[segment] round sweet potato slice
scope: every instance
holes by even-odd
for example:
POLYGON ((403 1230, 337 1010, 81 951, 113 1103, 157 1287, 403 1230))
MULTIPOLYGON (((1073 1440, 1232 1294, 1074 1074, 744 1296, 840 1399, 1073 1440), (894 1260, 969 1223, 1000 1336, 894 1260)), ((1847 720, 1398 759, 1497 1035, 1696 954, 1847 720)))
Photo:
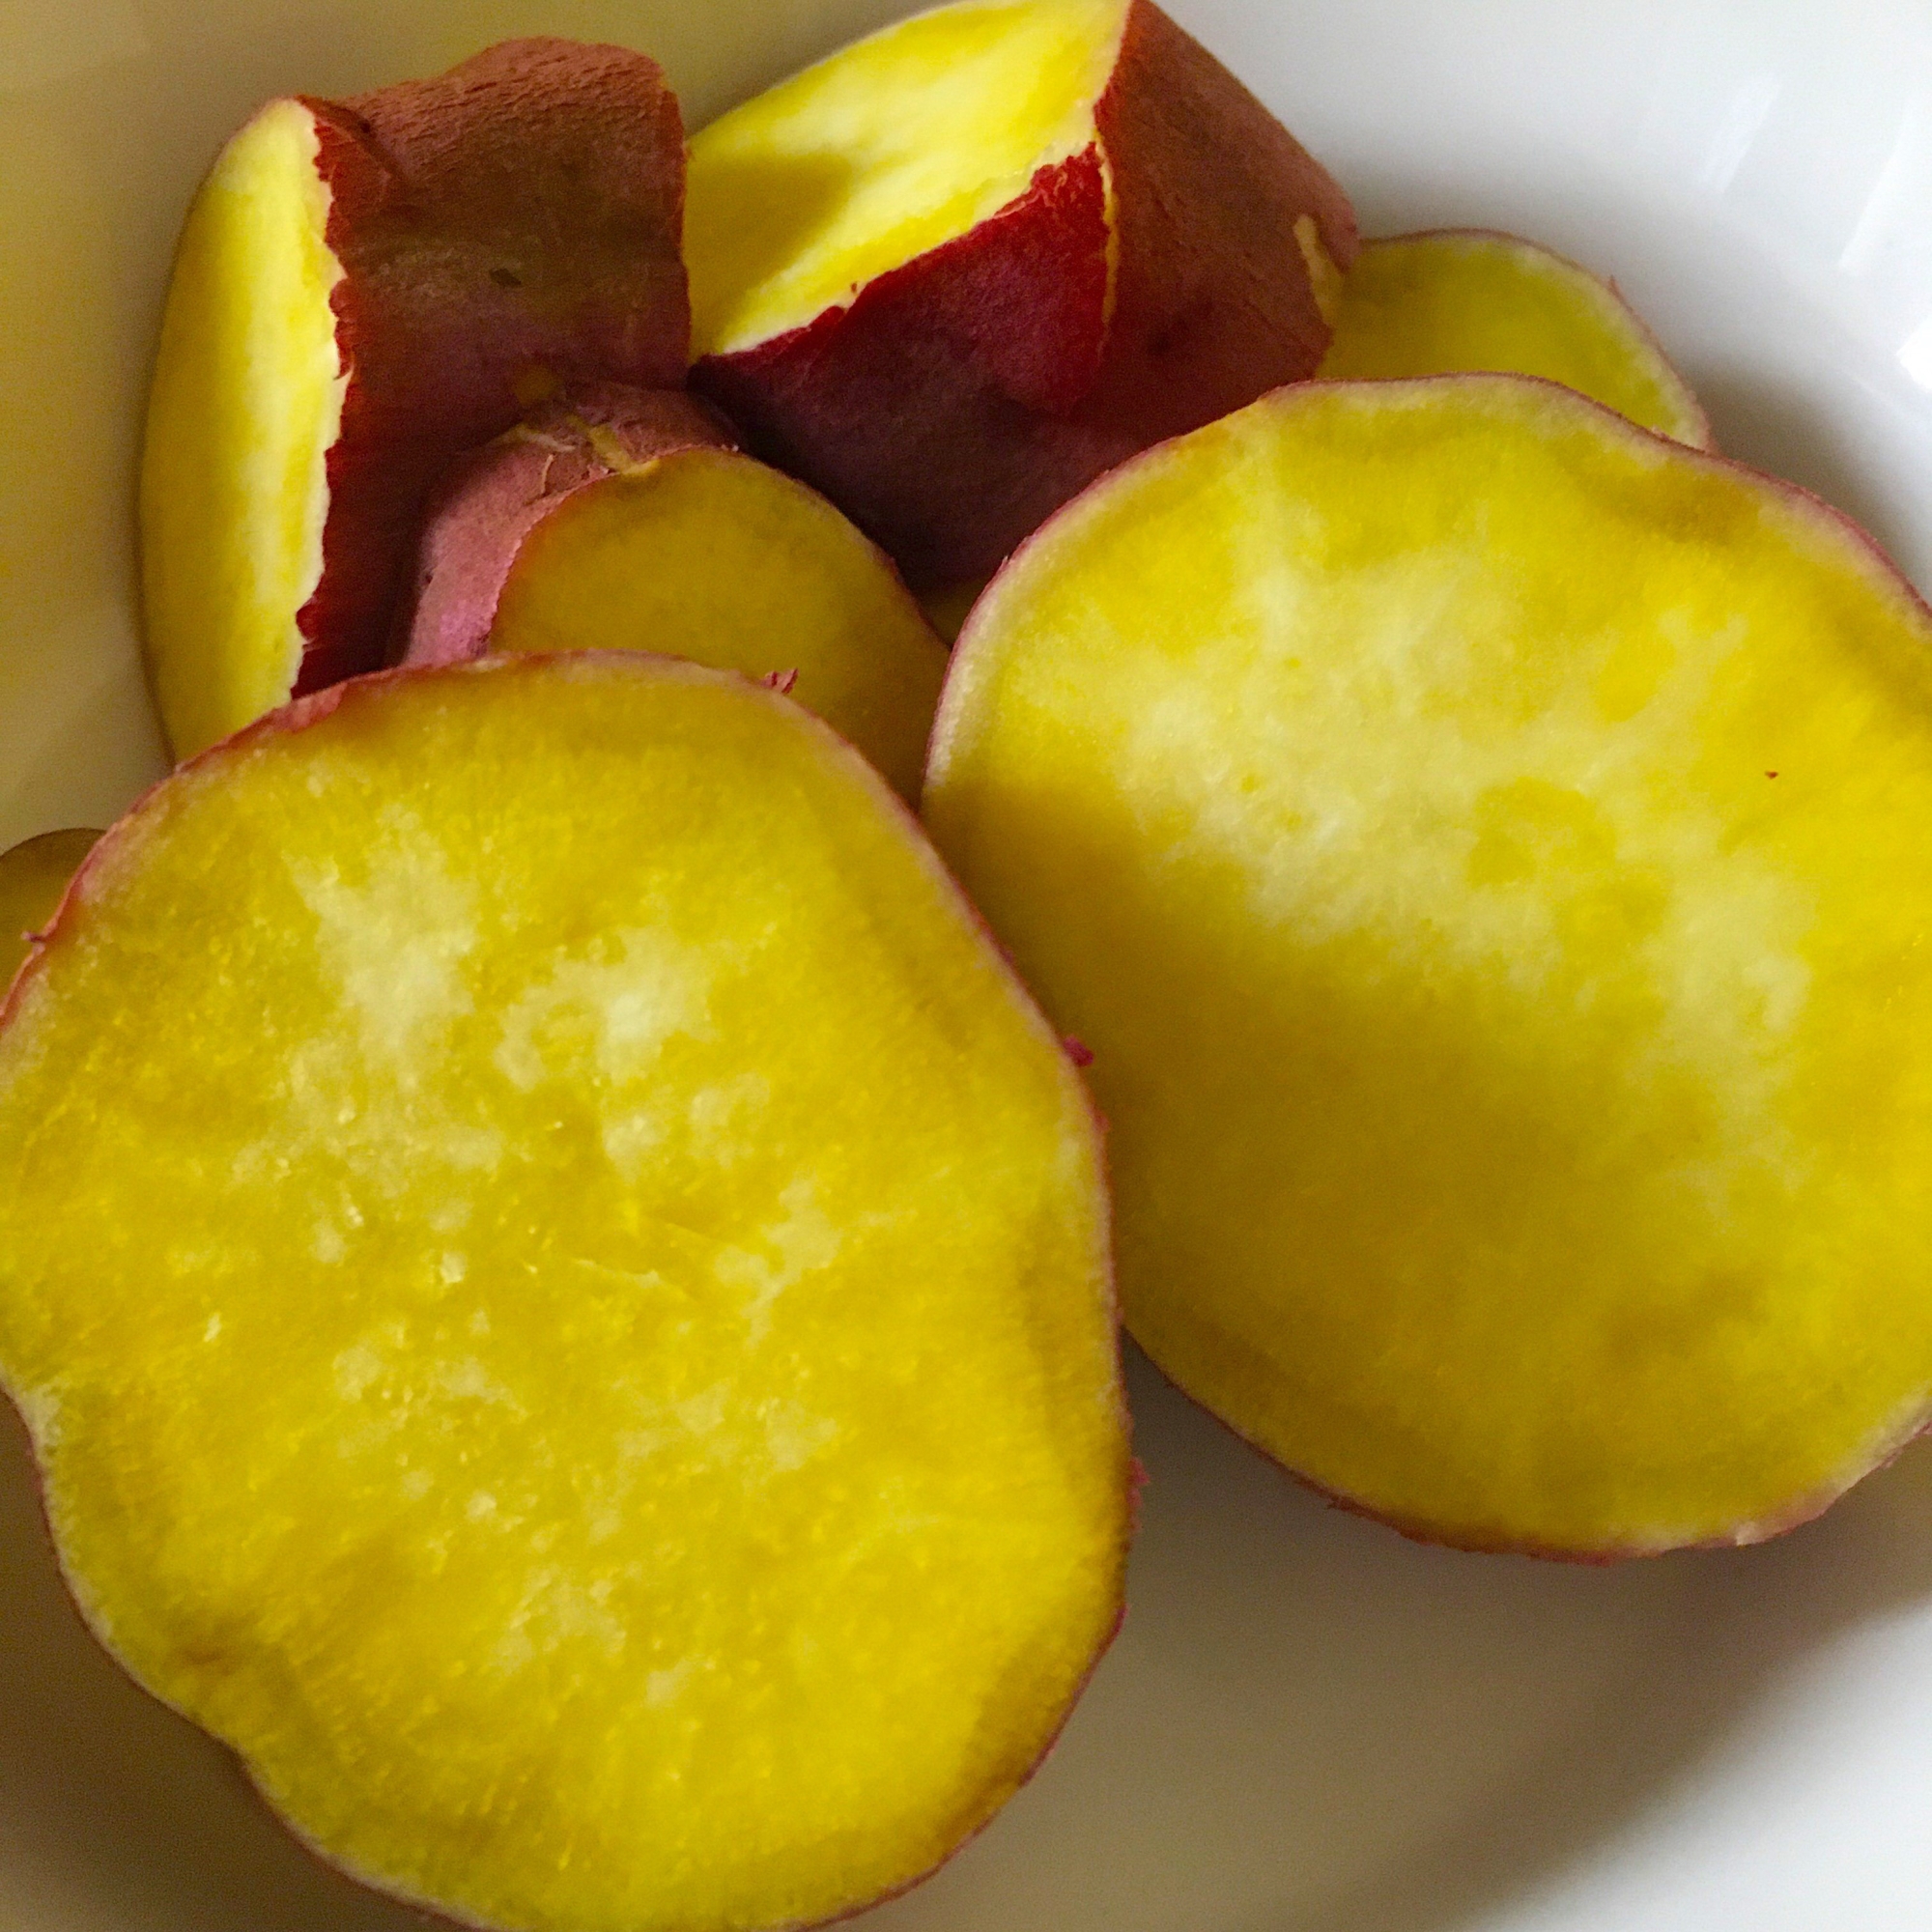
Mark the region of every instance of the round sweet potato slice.
POLYGON ((736 450, 721 421, 685 394, 600 388, 554 403, 455 467, 433 503, 420 548, 417 592, 406 611, 404 664, 454 663, 488 652, 627 648, 673 656, 771 681, 843 734, 909 800, 916 798, 947 655, 942 642, 884 554, 813 490, 736 450))
POLYGON ((1714 444, 1709 421, 1696 398, 1617 288, 1574 262, 1520 238, 1493 231, 1443 229, 1365 242, 1341 283, 1332 337, 1318 373, 1322 379, 1384 379, 1468 372, 1516 373, 1562 383, 1653 431, 1707 450, 1714 444))
POLYGON ((1818 1510, 1921 1427, 1932 1405, 1932 952, 1923 828, 1932 814, 1932 616, 1863 537, 1797 489, 1648 434, 1558 386, 1517 377, 1453 377, 1292 388, 1116 472, 1037 536, 975 606, 942 701, 923 806, 932 831, 1059 1024, 1084 1040, 1113 1134, 1123 1309, 1131 1331, 1179 1382, 1287 1466, 1364 1510, 1446 1542, 1599 1556, 1762 1538, 1818 1510))
POLYGON ((992 1813, 1044 1750, 1117 1621, 1129 1505, 1098 1132, 1078 1076, 906 813, 853 752, 797 706, 735 675, 602 651, 384 673, 298 701, 181 769, 102 839, 15 985, 0 1033, 0 1369, 30 1422, 65 1570, 95 1630, 150 1689, 230 1743, 293 1829, 359 1877, 483 1925, 597 1931, 797 1924, 849 1911, 922 1875, 992 1813))

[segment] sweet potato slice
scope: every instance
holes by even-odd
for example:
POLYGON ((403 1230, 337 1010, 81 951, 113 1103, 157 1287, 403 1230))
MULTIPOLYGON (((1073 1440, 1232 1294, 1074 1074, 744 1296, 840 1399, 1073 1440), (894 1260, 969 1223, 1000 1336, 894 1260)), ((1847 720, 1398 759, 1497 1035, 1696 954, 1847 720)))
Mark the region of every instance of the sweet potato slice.
POLYGON ((884 554, 811 489, 730 448, 727 433, 689 397, 606 388, 552 406, 459 466, 430 514, 405 663, 457 663, 491 650, 529 652, 615 647, 655 651, 772 680, 848 738, 907 799, 916 796, 946 659, 944 646, 884 554))
POLYGON ((1341 190, 1250 93, 1148 0, 965 0, 884 29, 728 113, 693 140, 686 242, 694 302, 695 379, 749 431, 755 450, 813 484, 884 546, 920 591, 984 575, 1052 509, 1122 457, 1313 372, 1329 336, 1310 267, 1327 276, 1353 257, 1354 222, 1341 190))
POLYGON ((1086 1042, 1112 1132, 1123 1308, 1132 1333, 1183 1386, 1292 1470, 1412 1532, 1466 1545, 1605 1555, 1762 1538, 1819 1509, 1920 1427, 1932 1403, 1932 893, 1921 847, 1932 810, 1932 616, 1862 536, 1794 488, 1661 440, 1553 384, 1499 376, 1293 388, 1122 469, 1067 509, 994 580, 963 633, 938 720, 924 804, 931 830, 1058 1023, 1086 1042))
POLYGON ((548 386, 606 379, 653 387, 683 383, 689 311, 679 249, 683 181, 681 118, 654 62, 622 48, 529 39, 502 43, 440 75, 333 102, 304 98, 270 101, 225 148, 186 215, 165 308, 148 415, 140 492, 145 645, 161 719, 177 756, 192 753, 289 697, 382 664, 429 487, 458 454, 509 428, 548 386))
POLYGON ((1101 1150, 1088 1099, 1060 1047, 901 807, 849 748, 795 705, 741 678, 666 660, 602 651, 376 675, 296 703, 177 772, 101 840, 14 989, 0 1033, 0 1369, 31 1425, 65 1570, 95 1630, 150 1689, 231 1743, 293 1829, 357 1876, 484 1925, 582 1932, 793 1925, 850 1910, 923 1874, 993 1812, 1040 1756, 1119 1616, 1129 1464, 1112 1316, 1101 1150))
POLYGON ((46 832, 0 852, 0 993, 28 955, 31 937, 52 918, 70 879, 100 835, 98 831, 74 828, 46 832))
POLYGON ((1571 261, 1518 237, 1482 230, 1439 230, 1366 242, 1341 283, 1332 338, 1318 374, 1329 379, 1384 379, 1482 371, 1536 376, 1565 384, 1652 430, 1701 449, 1713 446, 1709 422, 1695 397, 1618 290, 1571 261))

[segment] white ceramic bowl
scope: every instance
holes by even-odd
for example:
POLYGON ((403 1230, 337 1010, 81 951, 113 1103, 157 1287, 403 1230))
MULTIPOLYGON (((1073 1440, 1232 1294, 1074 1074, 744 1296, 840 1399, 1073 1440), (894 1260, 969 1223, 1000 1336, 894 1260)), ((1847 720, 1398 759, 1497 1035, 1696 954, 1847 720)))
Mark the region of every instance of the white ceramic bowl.
MULTIPOLYGON (((1417 1548, 1297 1492, 1135 1364, 1140 1450, 1151 1471, 1125 1630, 1046 1769, 986 1833, 928 1886, 864 1921, 887 1932, 1922 1932, 1932 1925, 1932 1446, 1921 1445, 1814 1525, 1763 1548, 1593 1571, 1417 1548)), ((1245 77, 1344 181, 1370 234, 1448 222, 1514 227, 1616 277, 1705 399, 1725 450, 1801 480, 1865 522, 1921 585, 1932 569, 1932 10, 1908 0, 1179 0, 1171 10, 1245 77)), ((169 247, 187 196, 220 140, 261 98, 290 89, 333 94, 434 70, 507 34, 544 31, 636 43, 666 63, 693 123, 902 7, 868 0, 0 0, 0 846, 50 825, 106 822, 161 765, 134 646, 130 502, 139 412, 169 247)), ((81 1632, 49 1558, 18 1431, 0 1439, 0 1926, 43 1932, 364 1932, 421 1921, 315 1866, 261 1812, 225 1753, 134 1690, 81 1632)))

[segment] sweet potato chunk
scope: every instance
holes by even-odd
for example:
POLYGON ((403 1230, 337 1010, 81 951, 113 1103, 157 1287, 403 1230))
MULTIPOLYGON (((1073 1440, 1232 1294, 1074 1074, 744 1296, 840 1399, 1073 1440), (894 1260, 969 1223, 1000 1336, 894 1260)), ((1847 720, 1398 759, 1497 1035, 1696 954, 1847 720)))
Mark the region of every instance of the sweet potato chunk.
POLYGON ((185 218, 164 313, 147 423, 140 494, 145 645, 163 724, 178 757, 192 753, 287 698, 382 664, 428 489, 455 457, 511 426, 547 386, 607 379, 656 387, 683 382, 689 308, 679 248, 683 186, 682 121, 655 63, 630 50, 544 39, 507 42, 431 80, 406 82, 339 102, 292 98, 270 102, 224 149, 185 218))
POLYGON ((693 140, 686 237, 694 303, 695 382, 723 403, 761 454, 814 485, 880 543, 921 591, 983 576, 1056 506, 1122 457, 1313 372, 1329 338, 1318 285, 1353 257, 1353 215, 1336 184, 1232 74, 1148 0, 964 0, 886 28, 726 114, 693 140))

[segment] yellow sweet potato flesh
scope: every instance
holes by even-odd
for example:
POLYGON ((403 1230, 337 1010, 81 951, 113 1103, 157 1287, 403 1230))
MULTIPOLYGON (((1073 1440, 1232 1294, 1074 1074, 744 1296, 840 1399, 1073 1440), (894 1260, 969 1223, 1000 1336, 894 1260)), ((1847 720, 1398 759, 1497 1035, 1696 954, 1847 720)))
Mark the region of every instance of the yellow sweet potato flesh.
POLYGON ((96 1630, 152 1690, 230 1742, 295 1829, 358 1875, 490 1925, 639 1931, 809 1922, 857 1906, 926 1870, 1003 1802, 1044 1747, 1116 1619, 1125 1539, 1126 1451, 1113 1338, 1100 1153, 1087 1100, 1061 1051, 899 807, 849 751, 796 707, 739 679, 653 659, 596 652, 365 679, 298 731, 273 718, 176 775, 99 847, 0 1034, 0 1140, 18 1153, 0 1208, 0 1368, 32 1426, 64 1565, 96 1630))
POLYGON ((1922 831, 1932 811, 1932 620, 1850 526, 1788 487, 1646 437, 1550 386, 1478 377, 1288 390, 1114 473, 1022 551, 975 608, 941 709, 923 805, 931 830, 1058 1023, 1086 1041, 1112 1135, 1123 1306, 1130 1330, 1185 1387, 1293 1469, 1409 1529, 1462 1543, 1605 1554, 1765 1535, 1825 1503, 1923 1422, 1932 1394, 1932 961, 1922 831))
POLYGON ((1318 374, 1326 379, 1386 379, 1484 371, 1534 376, 1563 384, 1651 430, 1700 448, 1711 446, 1710 427, 1692 394, 1615 290, 1561 256, 1508 235, 1447 230, 1367 242, 1342 280, 1333 336, 1318 374))
POLYGON ((317 133, 309 108, 283 99, 263 109, 225 148, 189 212, 178 247, 150 397, 140 485, 145 642, 156 696, 172 748, 186 757, 283 701, 294 685, 304 646, 294 617, 320 581, 328 493, 325 460, 338 431, 347 374, 339 362, 330 295, 344 271, 325 241, 330 196, 317 170, 317 133))
POLYGON ((1113 70, 1126 15, 1125 0, 979 0, 921 14, 840 51, 713 122, 691 142, 684 240, 693 298, 693 356, 738 352, 805 325, 886 271, 969 233, 1028 188, 1036 172, 1084 151, 1095 138, 1094 107, 1113 70))
POLYGON ((946 660, 943 646, 884 555, 816 493, 769 468, 734 453, 693 447, 571 494, 525 540, 499 599, 490 639, 493 650, 534 652, 607 647, 654 651, 757 676, 797 674, 790 694, 854 744, 904 797, 916 797, 946 660))

